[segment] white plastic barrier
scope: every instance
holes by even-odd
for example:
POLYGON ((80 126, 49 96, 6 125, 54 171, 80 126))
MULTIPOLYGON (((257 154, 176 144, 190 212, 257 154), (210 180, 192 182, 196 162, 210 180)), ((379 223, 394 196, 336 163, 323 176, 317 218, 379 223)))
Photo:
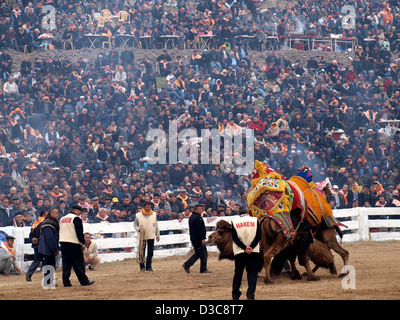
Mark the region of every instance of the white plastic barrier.
MULTIPOLYGON (((400 240, 400 208, 354 208, 350 209, 334 210, 334 216, 349 228, 340 227, 345 232, 343 242, 396 240, 400 240), (379 219, 372 220, 371 216, 378 216, 379 219)), ((84 231, 91 233, 97 243, 102 262, 110 262, 137 257, 137 252, 138 242, 137 233, 133 227, 133 222, 125 222, 121 223, 106 223, 84 224, 84 231)), ((184 219, 181 223, 177 220, 165 221, 159 221, 159 226, 161 233, 160 241, 155 243, 154 258, 160 258, 177 255, 186 255, 191 249, 190 237, 188 223, 188 219, 184 219)), ((33 255, 34 252, 30 243, 25 243, 25 239, 29 238, 30 227, 18 228, 10 227, 0 228, 9 235, 13 235, 16 239, 14 244, 16 253, 17 265, 22 266, 22 270, 26 270, 31 261, 24 261, 25 255, 33 255)), ((207 237, 212 233, 218 220, 222 219, 230 221, 238 216, 231 217, 205 218, 204 219, 207 230, 207 237)), ((212 252, 218 249, 214 246, 207 249, 212 252)))

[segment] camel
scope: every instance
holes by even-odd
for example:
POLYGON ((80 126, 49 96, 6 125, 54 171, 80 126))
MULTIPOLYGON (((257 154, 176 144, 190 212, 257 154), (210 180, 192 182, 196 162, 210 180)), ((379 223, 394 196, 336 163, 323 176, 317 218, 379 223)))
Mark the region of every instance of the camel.
POLYGON ((311 271, 307 250, 312 241, 312 225, 310 224, 307 212, 307 204, 301 191, 294 182, 287 181, 267 165, 257 161, 255 163, 255 171, 253 172, 252 187, 247 199, 250 214, 257 217, 261 225, 262 234, 261 245, 263 249, 263 256, 265 272, 264 283, 269 284, 273 283, 270 272, 272 260, 276 256, 288 246, 294 254, 291 257, 290 261, 293 279, 301 277, 295 266, 295 257, 298 256, 300 265, 306 268, 307 276, 307 280, 312 281, 316 281, 320 279, 311 271))
MULTIPOLYGON (((233 240, 232 242, 231 224, 225 220, 219 220, 216 225, 216 229, 208 238, 208 246, 216 245, 219 251, 218 259, 221 260, 225 259, 230 260, 234 260, 233 247, 232 249, 233 240)), ((332 274, 336 274, 336 268, 334 262, 334 257, 326 244, 318 240, 315 240, 314 244, 310 246, 307 252, 309 257, 316 267, 313 269, 321 267, 329 269, 332 274)), ((290 275, 291 279, 300 279, 302 278, 293 262, 296 257, 295 251, 291 249, 296 247, 296 245, 288 246, 277 255, 276 255, 271 264, 271 278, 280 274, 283 267, 284 263, 288 258, 291 262, 291 271, 290 275)), ((263 260, 264 256, 260 254, 260 264, 259 271, 263 269, 264 262, 263 260)))
MULTIPOLYGON (((298 175, 287 180, 268 166, 256 160, 252 183, 252 188, 247 198, 250 213, 259 219, 262 229, 262 243, 265 269, 266 273, 264 281, 267 285, 273 282, 270 275, 272 259, 283 251, 290 252, 289 259, 291 266, 293 279, 301 277, 295 266, 295 257, 298 256, 300 265, 305 267, 308 281, 320 280, 314 273, 318 268, 310 269, 309 258, 308 252, 310 244, 314 241, 313 235, 328 246, 340 254, 346 267, 349 255, 347 251, 338 244, 336 239, 335 228, 340 231, 338 227, 341 223, 335 219, 322 191, 317 192, 313 186, 311 170, 306 166, 300 169, 298 175)), ((331 272, 336 272, 336 268, 330 266, 331 272)))
MULTIPOLYGON (((308 203, 312 208, 308 211, 314 213, 309 217, 314 217, 313 219, 309 219, 313 226, 317 226, 315 237, 326 244, 331 249, 341 256, 345 269, 349 260, 349 252, 339 244, 336 237, 336 233, 342 238, 343 234, 339 227, 340 226, 346 226, 339 222, 333 215, 333 213, 325 197, 333 194, 332 187, 328 178, 324 182, 314 183, 312 179, 312 172, 308 167, 304 166, 299 170, 299 174, 290 178, 289 181, 294 182, 301 190, 308 203)), ((340 273, 339 277, 344 277, 347 273, 340 273)))

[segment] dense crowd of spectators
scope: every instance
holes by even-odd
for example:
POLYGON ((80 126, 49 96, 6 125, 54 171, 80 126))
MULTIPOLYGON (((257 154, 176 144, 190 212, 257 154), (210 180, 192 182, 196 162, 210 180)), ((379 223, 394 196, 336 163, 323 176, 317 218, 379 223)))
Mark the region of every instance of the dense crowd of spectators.
MULTIPOLYGON (((41 210, 57 206, 61 218, 75 202, 88 210, 83 216, 84 222, 117 221, 131 221, 145 201, 150 201, 160 220, 179 219, 189 216, 194 203, 203 203, 209 216, 237 214, 240 205, 246 203, 247 192, 251 186, 251 175, 238 175, 235 159, 221 159, 221 164, 150 164, 145 157, 150 143, 145 138, 150 129, 159 128, 168 132, 169 121, 175 120, 179 129, 209 130, 254 129, 254 159, 267 163, 286 177, 294 176, 303 164, 311 168, 316 182, 329 178, 338 195, 328 198, 333 208, 348 208, 356 206, 399 206, 400 177, 399 173, 400 131, 387 131, 385 121, 400 119, 400 94, 398 66, 392 57, 393 50, 386 42, 395 43, 399 16, 396 4, 382 2, 356 1, 356 31, 341 30, 337 13, 346 2, 300 1, 297 6, 256 11, 256 3, 236 1, 229 6, 223 1, 200 1, 195 4, 195 11, 188 10, 186 2, 177 2, 177 14, 164 10, 160 3, 144 1, 66 1, 50 2, 56 9, 56 35, 65 40, 72 31, 76 47, 85 46, 84 40, 78 35, 98 26, 88 24, 88 14, 107 8, 115 14, 123 8, 130 13, 130 24, 123 22, 126 30, 159 32, 182 31, 187 35, 193 31, 211 28, 217 36, 209 51, 194 50, 191 57, 183 59, 178 51, 165 49, 156 59, 135 60, 135 51, 132 47, 100 49, 95 61, 73 60, 67 56, 41 59, 28 54, 17 67, 8 48, 24 50, 22 46, 32 45, 9 36, 12 31, 41 34, 41 2, 16 4, 12 1, 2 2, 0 20, 2 38, 0 108, 0 216, 2 225, 28 226, 41 210), (352 33, 361 39, 351 61, 328 61, 323 57, 312 57, 304 64, 285 59, 285 51, 266 51, 264 62, 251 61, 245 44, 234 40, 233 31, 241 32, 248 27, 256 32, 276 33, 280 22, 289 24, 301 18, 306 28, 328 33, 352 33), (366 33, 377 40, 363 42, 366 33), (385 14, 389 8, 393 18, 388 20, 385 14), (396 33, 395 38, 389 38, 386 33, 396 33)), ((117 31, 106 23, 105 27, 113 34, 117 31)))
POLYGON ((179 49, 190 48, 196 43, 199 35, 212 35, 210 42, 218 48, 225 44, 230 49, 244 42, 249 42, 250 48, 260 50, 285 46, 285 35, 296 32, 300 33, 304 32, 317 37, 328 37, 338 35, 349 38, 355 37, 361 45, 366 44, 371 52, 376 45, 380 46, 384 43, 397 51, 400 19, 397 1, 322 1, 299 1, 296 5, 288 4, 263 9, 259 0, 208 0, 186 1, 179 0, 159 1, 132 0, 118 1, 105 0, 91 1, 79 0, 29 1, 2 0, 0 10, 0 46, 23 51, 31 51, 41 47, 43 36, 51 36, 51 46, 60 49, 73 46, 78 49, 91 46, 87 34, 103 36, 94 46, 101 47, 103 41, 107 41, 109 37, 114 37, 114 46, 121 46, 126 43, 118 35, 131 35, 127 45, 151 49, 163 47, 166 40, 163 36, 175 36, 174 43, 179 49), (279 40, 277 44, 273 36, 278 36, 279 40), (97 16, 106 17, 98 20, 97 16), (242 36, 253 36, 246 39, 242 36))

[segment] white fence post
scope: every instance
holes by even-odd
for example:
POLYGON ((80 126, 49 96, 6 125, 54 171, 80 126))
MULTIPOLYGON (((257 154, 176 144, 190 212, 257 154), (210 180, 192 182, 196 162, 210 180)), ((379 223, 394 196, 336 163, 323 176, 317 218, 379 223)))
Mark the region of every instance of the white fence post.
POLYGON ((24 236, 25 232, 24 228, 14 228, 14 236, 15 238, 14 245, 16 260, 16 265, 22 270, 20 271, 25 271, 24 268, 24 253, 25 255, 24 248, 24 244, 25 238, 24 236))
POLYGON ((362 208, 357 208, 358 212, 359 228, 360 239, 361 241, 365 241, 370 240, 369 231, 369 227, 368 218, 369 220, 368 214, 366 208, 360 207, 362 208))

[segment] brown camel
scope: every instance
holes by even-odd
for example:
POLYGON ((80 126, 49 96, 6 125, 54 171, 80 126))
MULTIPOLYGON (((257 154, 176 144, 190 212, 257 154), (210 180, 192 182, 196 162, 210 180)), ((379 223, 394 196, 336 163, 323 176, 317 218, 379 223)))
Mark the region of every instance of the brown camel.
MULTIPOLYGON (((349 257, 349 251, 343 248, 338 242, 336 236, 336 231, 342 239, 343 234, 341 230, 340 230, 338 226, 330 227, 321 226, 321 227, 316 234, 315 238, 323 243, 330 249, 336 252, 343 260, 344 268, 348 265, 349 257)), ((341 278, 348 274, 344 272, 339 275, 339 278, 341 278)), ((314 273, 318 268, 318 265, 313 270, 314 273)))
MULTIPOLYGON (((291 272, 290 277, 293 279, 302 279, 296 268, 294 261, 296 258, 296 251, 299 251, 299 243, 301 243, 301 231, 292 242, 286 244, 285 248, 280 251, 278 246, 275 252, 279 252, 269 265, 269 271, 265 270, 269 275, 270 284, 272 281, 271 275, 279 275, 282 269, 284 262, 288 259, 290 260, 291 268, 291 272)), ((218 221, 216 230, 208 237, 208 245, 216 245, 220 253, 219 255, 219 259, 226 259, 233 260, 234 258, 232 244, 231 224, 224 220, 218 221)), ((316 239, 312 245, 308 248, 307 252, 308 256, 316 266, 329 269, 332 274, 336 274, 336 269, 334 263, 334 258, 326 244, 316 239)), ((271 224, 271 230, 275 230, 273 237, 283 233, 278 231, 277 227, 271 224)), ((259 271, 261 270, 264 264, 265 253, 261 258, 259 271)), ((263 219, 267 220, 276 224, 272 219, 263 219)), ((270 228, 265 223, 264 227, 270 228)), ((310 267, 308 271, 310 273, 310 267)))
POLYGON ((294 279, 300 279, 301 277, 295 265, 295 258, 298 257, 300 265, 306 269, 307 277, 307 281, 315 281, 319 280, 319 277, 315 276, 310 266, 309 262, 308 251, 310 242, 308 239, 310 235, 309 233, 310 229, 306 228, 303 230, 298 230, 294 238, 292 239, 287 238, 281 231, 280 233, 281 228, 275 221, 267 217, 261 221, 262 234, 261 245, 263 252, 265 272, 265 277, 264 281, 267 285, 273 283, 271 276, 271 267, 272 259, 285 249, 288 247, 292 249, 294 254, 289 257, 289 261, 291 266, 291 277, 294 279))

